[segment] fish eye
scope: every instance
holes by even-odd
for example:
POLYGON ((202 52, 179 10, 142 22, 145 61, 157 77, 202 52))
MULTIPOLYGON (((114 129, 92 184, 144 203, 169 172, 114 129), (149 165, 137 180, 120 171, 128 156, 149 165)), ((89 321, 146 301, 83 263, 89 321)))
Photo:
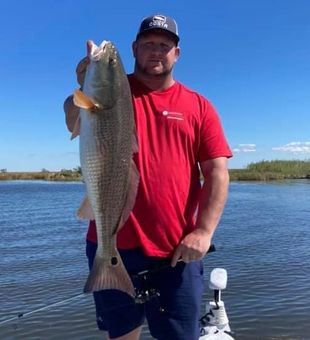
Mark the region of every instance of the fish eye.
POLYGON ((109 61, 110 66, 111 65, 115 65, 117 61, 116 62, 116 58, 110 58, 109 61))

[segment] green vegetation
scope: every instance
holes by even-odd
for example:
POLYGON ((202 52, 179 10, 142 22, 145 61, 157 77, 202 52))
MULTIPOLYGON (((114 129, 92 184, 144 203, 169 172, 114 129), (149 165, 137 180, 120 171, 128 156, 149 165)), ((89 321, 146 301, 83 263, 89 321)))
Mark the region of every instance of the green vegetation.
MULTIPOLYGON (((231 181, 268 181, 273 180, 296 179, 310 179, 310 160, 304 161, 287 161, 276 160, 272 161, 264 161, 249 164, 246 169, 233 169, 229 170, 231 181)), ((0 169, 0 180, 37 180, 60 181, 82 181, 81 167, 79 166, 71 170, 63 169, 59 171, 49 171, 46 169, 42 169, 41 172, 8 172, 7 169, 0 169)))
POLYGON ((266 181, 273 180, 296 179, 310 179, 310 160, 304 161, 291 161, 276 160, 272 161, 263 161, 256 163, 252 163, 248 165, 246 169, 230 169, 230 177, 231 181, 266 181))
POLYGON ((82 168, 78 167, 71 170, 63 169, 59 171, 49 171, 45 169, 42 169, 41 172, 6 172, 0 171, 0 180, 36 180, 59 181, 81 181, 82 179, 81 173, 81 169, 82 168))

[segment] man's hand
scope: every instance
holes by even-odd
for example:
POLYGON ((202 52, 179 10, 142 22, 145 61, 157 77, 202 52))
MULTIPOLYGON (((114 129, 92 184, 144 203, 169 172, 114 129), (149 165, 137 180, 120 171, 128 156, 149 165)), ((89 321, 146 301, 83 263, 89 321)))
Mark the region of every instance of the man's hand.
POLYGON ((79 62, 76 68, 77 80, 81 87, 83 87, 85 76, 87 66, 90 62, 89 58, 87 57, 85 57, 79 62))
POLYGON ((176 249, 172 257, 171 266, 174 267, 180 259, 186 263, 193 261, 202 259, 210 248, 212 235, 206 231, 202 229, 198 228, 186 236, 181 242, 176 249))

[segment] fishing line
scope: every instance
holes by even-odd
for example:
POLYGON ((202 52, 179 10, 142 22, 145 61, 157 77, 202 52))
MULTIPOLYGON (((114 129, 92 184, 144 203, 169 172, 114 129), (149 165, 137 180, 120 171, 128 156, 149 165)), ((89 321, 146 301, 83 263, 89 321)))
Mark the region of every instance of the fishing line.
POLYGON ((59 306, 68 302, 82 297, 86 295, 83 293, 82 293, 67 299, 59 301, 37 309, 25 313, 21 313, 14 317, 6 319, 0 322, 0 326, 1 326, 12 321, 22 319, 20 318, 25 317, 34 314, 38 312, 43 311, 52 307, 59 306))

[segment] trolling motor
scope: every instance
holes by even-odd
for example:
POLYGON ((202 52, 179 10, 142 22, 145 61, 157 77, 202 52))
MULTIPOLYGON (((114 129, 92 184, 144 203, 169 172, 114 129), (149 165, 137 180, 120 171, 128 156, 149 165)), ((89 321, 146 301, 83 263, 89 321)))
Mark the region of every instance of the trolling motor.
POLYGON ((200 320, 200 331, 201 335, 199 340, 233 340, 228 318, 226 312, 224 303, 221 299, 221 291, 226 289, 227 283, 227 271, 222 268, 214 268, 210 275, 209 288, 214 291, 213 300, 209 302, 209 306, 206 306, 206 313, 200 320))

